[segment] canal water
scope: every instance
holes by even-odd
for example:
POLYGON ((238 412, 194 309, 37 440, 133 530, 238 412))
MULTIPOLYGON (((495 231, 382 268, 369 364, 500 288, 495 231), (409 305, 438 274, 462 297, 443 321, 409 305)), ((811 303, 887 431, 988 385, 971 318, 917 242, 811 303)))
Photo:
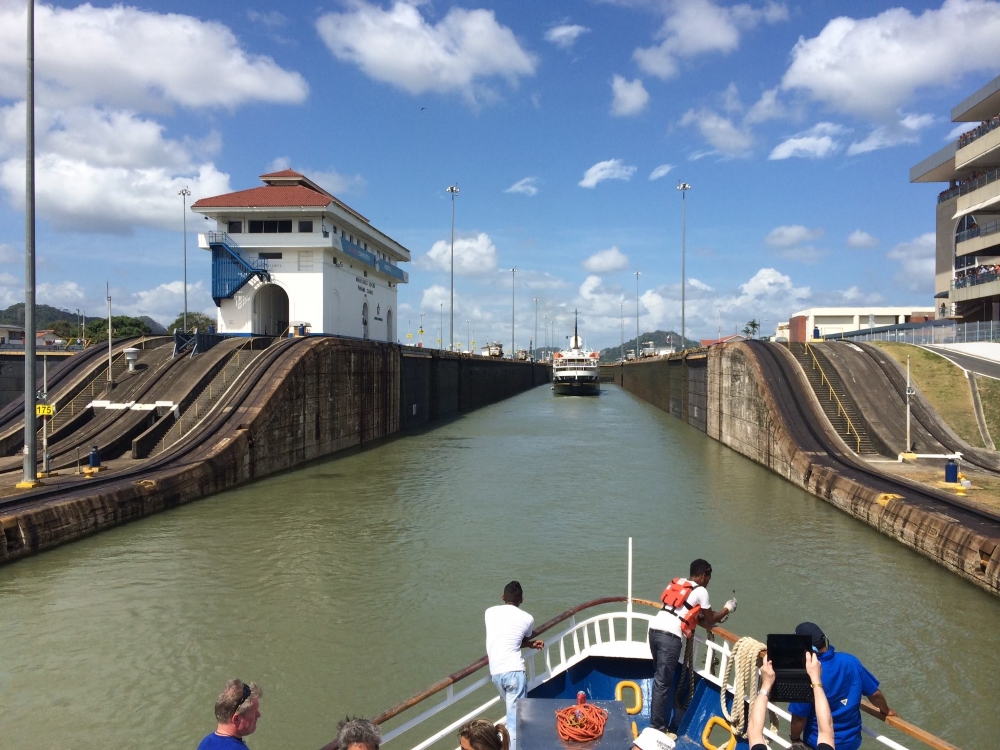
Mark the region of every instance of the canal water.
POLYGON ((635 537, 635 595, 652 599, 697 556, 711 560, 715 573, 709 591, 717 607, 736 590, 740 606, 726 627, 762 640, 768 632, 789 632, 801 619, 819 622, 837 648, 856 653, 883 682, 884 693, 899 713, 964 748, 996 747, 1000 728, 993 687, 1000 663, 1000 602, 624 391, 608 385, 600 398, 555 398, 543 387, 441 425, 150 518, 0 569, 0 746, 7 748, 191 748, 214 727, 213 702, 223 682, 233 676, 262 683, 262 717, 251 748, 317 748, 334 737, 336 721, 348 714, 372 715, 484 654, 482 614, 514 577, 525 586, 525 609, 541 621, 587 599, 625 593, 627 537, 635 537))

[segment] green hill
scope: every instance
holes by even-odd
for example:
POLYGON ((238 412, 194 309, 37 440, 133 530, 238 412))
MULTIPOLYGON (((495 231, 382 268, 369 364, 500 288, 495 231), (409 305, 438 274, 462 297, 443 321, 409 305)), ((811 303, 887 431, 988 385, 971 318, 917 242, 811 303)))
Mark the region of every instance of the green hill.
MULTIPOLYGON (((686 347, 681 346, 682 339, 681 335, 673 331, 655 330, 657 331, 643 333, 639 336, 640 350, 645 342, 653 342, 654 347, 672 347, 677 350, 699 346, 699 342, 688 338, 686 347)), ((614 362, 622 358, 622 346, 616 346, 600 350, 600 362, 605 363, 614 362)), ((636 351, 636 341, 634 337, 624 343, 624 351, 636 351)))

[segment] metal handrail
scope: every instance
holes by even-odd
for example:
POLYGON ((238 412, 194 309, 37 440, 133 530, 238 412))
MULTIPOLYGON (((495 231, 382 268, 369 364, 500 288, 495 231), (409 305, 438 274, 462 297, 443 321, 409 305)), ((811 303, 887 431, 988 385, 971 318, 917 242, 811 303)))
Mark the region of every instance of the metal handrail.
POLYGON ((841 401, 835 392, 832 385, 819 362, 815 353, 807 342, 805 345, 805 351, 812 355, 813 369, 818 369, 821 375, 821 385, 825 384, 829 387, 830 399, 837 403, 838 409, 837 415, 845 418, 847 425, 847 438, 853 432, 857 442, 857 452, 860 453, 861 447, 861 437, 857 429, 854 425, 841 401))
POLYGON ((1000 168, 997 168, 953 188, 942 192, 937 199, 939 204, 953 197, 965 195, 1000 179, 1000 168))

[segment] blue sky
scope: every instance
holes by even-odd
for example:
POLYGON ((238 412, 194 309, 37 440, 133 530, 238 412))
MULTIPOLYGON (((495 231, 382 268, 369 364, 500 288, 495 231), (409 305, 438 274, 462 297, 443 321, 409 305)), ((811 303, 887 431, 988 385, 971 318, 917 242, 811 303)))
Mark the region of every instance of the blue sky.
MULTIPOLYGON (((533 2, 378 2, 339 0, 269 6, 223 0, 208 4, 177 0, 130 5, 57 3, 36 5, 38 96, 38 302, 96 313, 103 309, 105 281, 110 280, 117 310, 170 322, 182 307, 181 187, 190 186, 194 198, 256 186, 260 174, 286 165, 309 175, 411 250, 410 284, 400 288, 400 334, 415 330, 424 311, 427 343, 436 340, 440 302, 447 304, 450 200, 444 188, 456 182, 456 338, 510 340, 511 266, 515 266, 518 346, 526 346, 536 320, 555 319, 560 342, 578 306, 589 346, 617 344, 623 301, 626 338, 634 331, 638 269, 640 328, 680 328, 681 206, 678 179, 693 185, 687 196, 687 328, 689 336, 713 336, 758 317, 767 330, 805 306, 866 303, 932 305, 934 199, 942 185, 909 185, 908 169, 956 135, 949 108, 1000 73, 1000 3, 977 0, 898 4, 879 2, 723 2, 719 0, 588 0, 533 2)), ((24 0, 0 0, 0 306, 23 300, 24 0)), ((190 308, 211 311, 209 255, 195 247, 200 216, 188 214, 190 308)))

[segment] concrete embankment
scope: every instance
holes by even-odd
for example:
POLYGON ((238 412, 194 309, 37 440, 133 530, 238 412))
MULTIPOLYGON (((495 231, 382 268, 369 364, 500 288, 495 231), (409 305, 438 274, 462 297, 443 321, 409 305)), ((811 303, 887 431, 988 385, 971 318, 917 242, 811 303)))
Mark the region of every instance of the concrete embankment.
POLYGON ((9 499, 0 510, 0 564, 11 561, 185 503, 376 440, 386 438, 404 429, 490 404, 549 381, 549 369, 545 365, 474 357, 329 337, 316 337, 278 343, 275 353, 258 358, 201 431, 162 454, 118 475, 101 475, 91 483, 70 486, 53 497, 28 494, 9 499))
MULTIPOLYGON (((775 367, 765 371, 765 363, 754 348, 740 342, 653 360, 604 367, 605 372, 620 386, 805 489, 995 595, 1000 595, 1000 526, 944 504, 937 505, 932 494, 851 464, 846 446, 827 424, 801 370, 794 369, 800 381, 775 382, 775 367)), ((784 357, 794 363, 787 351, 776 347, 767 353, 780 365, 784 357)))

